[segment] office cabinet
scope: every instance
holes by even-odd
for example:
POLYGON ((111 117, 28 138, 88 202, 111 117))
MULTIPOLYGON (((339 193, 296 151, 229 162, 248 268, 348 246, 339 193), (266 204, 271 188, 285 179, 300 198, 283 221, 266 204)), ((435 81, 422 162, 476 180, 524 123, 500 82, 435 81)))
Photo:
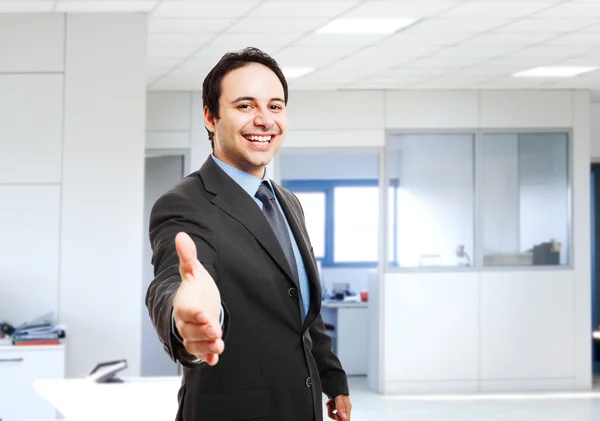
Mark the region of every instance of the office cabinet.
POLYGON ((322 305, 321 313, 324 322, 333 326, 334 330, 328 332, 332 339, 334 353, 338 356, 347 375, 366 375, 368 363, 368 308, 366 303, 343 303, 329 302, 322 305))
POLYGON ((0 347, 0 421, 11 421, 52 420, 56 418, 56 412, 52 406, 38 395, 33 386, 34 380, 44 378, 65 378, 65 354, 64 345, 30 346, 17 346, 8 345, 0 347))

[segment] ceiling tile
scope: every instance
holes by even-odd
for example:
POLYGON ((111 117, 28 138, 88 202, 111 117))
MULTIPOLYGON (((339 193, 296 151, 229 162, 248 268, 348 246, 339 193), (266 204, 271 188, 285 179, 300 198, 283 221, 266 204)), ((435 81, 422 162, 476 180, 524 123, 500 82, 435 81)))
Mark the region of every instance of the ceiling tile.
MULTIPOLYGON (((277 18, 281 17, 296 18, 305 18, 326 17, 331 18, 339 15, 349 10, 361 0, 339 1, 322 1, 315 5, 307 6, 306 1, 291 1, 267 0, 251 11, 247 16, 254 18, 277 18)), ((228 2, 222 2, 227 4, 228 2)))
POLYGON ((395 60, 406 58, 413 58, 422 57, 439 50, 441 47, 421 45, 411 45, 385 46, 377 45, 375 46, 369 47, 356 53, 354 57, 358 59, 365 60, 387 58, 395 60))
POLYGON ((478 57, 482 59, 489 57, 497 57, 520 49, 521 47, 513 45, 466 45, 462 44, 457 46, 447 48, 436 53, 436 56, 443 57, 478 57))
POLYGON ((215 18, 207 19, 197 18, 199 19, 189 18, 150 18, 148 24, 148 33, 210 33, 219 32, 228 27, 236 19, 215 18))
POLYGON ((281 66, 292 67, 321 67, 331 63, 343 57, 347 57, 363 47, 357 46, 340 46, 336 47, 318 46, 311 47, 295 46, 291 46, 279 51, 274 54, 274 57, 281 66))
POLYGON ((169 17, 192 18, 235 18, 243 15, 259 3, 259 0, 208 0, 204 1, 182 0, 176 1, 166 1, 161 3, 152 13, 152 17, 169 17))
POLYGON ((61 0, 56 5, 54 10, 58 12, 147 12, 152 10, 159 3, 158 0, 89 0, 83 1, 61 0))
POLYGON ((468 57, 454 57, 438 56, 434 55, 434 56, 422 58, 411 62, 406 65, 409 67, 465 67, 470 66, 483 61, 486 57, 478 57, 474 56, 468 57))
POLYGON ((437 14, 452 7, 460 2, 460 0, 448 1, 424 1, 373 1, 365 2, 343 15, 343 17, 382 18, 398 17, 419 18, 429 17, 437 14))
POLYGON ((559 18, 563 19, 574 18, 600 18, 600 2, 568 2, 556 5, 545 11, 538 13, 535 17, 552 18, 559 18))
POLYGON ((204 68, 208 67, 212 68, 221 59, 223 55, 229 51, 227 48, 221 47, 217 47, 203 46, 192 56, 182 64, 187 67, 204 68))
POLYGON ((584 29, 583 32, 587 32, 596 33, 600 32, 600 23, 597 25, 595 25, 584 29))
POLYGON ((243 34, 239 33, 223 33, 210 42, 210 46, 225 46, 229 48, 234 47, 237 49, 252 46, 259 48, 269 48, 272 52, 274 47, 280 47, 290 43, 299 37, 299 35, 294 33, 281 33, 276 36, 271 34, 257 33, 247 33, 243 34))
POLYGON ((507 67, 512 67, 516 70, 521 70, 525 68, 537 67, 551 65, 558 60, 554 57, 542 57, 527 55, 520 56, 510 55, 491 59, 479 63, 477 67, 482 68, 496 67, 500 68, 507 67))
POLYGON ((371 45, 387 36, 384 34, 311 34, 297 41, 294 45, 301 46, 334 46, 349 45, 362 46, 371 45))
POLYGON ((408 59, 403 60, 396 57, 392 57, 368 60, 364 60, 359 58, 352 57, 335 62, 329 68, 337 69, 339 71, 362 74, 369 74, 380 73, 385 70, 393 68, 399 65, 404 61, 407 61, 408 59))
POLYGON ((271 18, 252 18, 248 17, 240 20, 228 29, 228 32, 235 33, 270 33, 279 36, 281 32, 292 33, 302 33, 311 32, 321 27, 331 19, 327 18, 279 18, 275 19, 271 18))
POLYGON ((199 46, 205 43, 215 36, 215 34, 205 33, 186 33, 182 34, 148 34, 148 44, 156 46, 199 46))
POLYGON ((437 36, 447 33, 466 33, 470 34, 475 33, 485 32, 501 26, 513 20, 506 18, 462 18, 458 19, 444 18, 432 18, 420 22, 411 27, 406 30, 407 33, 425 33, 437 36))
POLYGON ((149 69, 154 68, 172 68, 176 66, 181 63, 182 59, 170 57, 147 57, 147 66, 149 69))
POLYGON ((48 12, 52 12, 54 5, 54 1, 21 1, 14 0, 12 1, 0 1, 0 12, 5 13, 27 13, 48 12))
POLYGON ((377 45, 386 46, 419 45, 432 46, 447 46, 456 44, 465 40, 473 36, 473 34, 463 33, 448 33, 443 35, 432 33, 423 33, 401 32, 385 39, 377 45))
POLYGON ((195 46, 166 46, 148 45, 147 52, 147 57, 159 57, 182 58, 188 57, 192 54, 199 48, 195 46))
POLYGON ((180 66, 169 73, 168 77, 178 79, 191 78, 196 84, 198 79, 201 83, 212 68, 213 67, 208 66, 203 68, 180 66))
POLYGON ((559 33, 575 31, 592 25, 599 20, 595 19, 589 19, 577 18, 571 19, 549 18, 525 18, 497 29, 498 32, 521 33, 559 33))
POLYGON ((528 16, 540 11, 550 6, 548 2, 535 1, 537 2, 523 0, 518 2, 505 2, 501 1, 491 2, 464 2, 460 5, 443 14, 442 17, 471 18, 482 18, 486 17, 493 18, 520 18, 528 16))
POLYGON ((516 34, 487 33, 487 34, 478 35, 461 44, 466 46, 469 45, 502 46, 526 46, 540 43, 556 37, 556 34, 542 33, 516 34))
POLYGON ((548 79, 544 78, 517 78, 512 76, 510 77, 502 77, 490 80, 486 82, 474 85, 479 89, 532 89, 544 84, 548 82, 548 79))
POLYGON ((418 77, 422 78, 429 77, 438 76, 450 73, 456 71, 456 68, 448 67, 412 67, 401 65, 393 69, 389 69, 380 74, 381 77, 396 78, 405 78, 418 77))
POLYGON ((522 57, 540 57, 549 58, 557 60, 581 55, 592 52, 595 48, 592 46, 561 46, 557 45, 555 46, 543 45, 541 46, 534 46, 513 52, 512 55, 522 57))
POLYGON ((600 67, 600 53, 595 55, 587 55, 561 60, 556 62, 555 65, 560 66, 569 66, 600 67))
POLYGON ((595 46, 596 48, 600 47, 600 33, 580 33, 578 34, 570 34, 559 37, 549 41, 545 44, 550 45, 584 45, 595 46))

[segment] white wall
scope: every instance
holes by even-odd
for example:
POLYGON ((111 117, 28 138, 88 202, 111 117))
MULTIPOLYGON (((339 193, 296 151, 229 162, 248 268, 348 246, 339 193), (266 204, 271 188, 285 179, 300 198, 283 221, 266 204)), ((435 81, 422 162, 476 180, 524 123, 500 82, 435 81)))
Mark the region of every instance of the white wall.
POLYGON ((600 102, 591 104, 591 155, 592 161, 596 162, 600 162, 600 102))
POLYGON ((68 376, 82 376, 100 361, 125 358, 129 361, 129 375, 139 375, 140 347, 141 282, 144 136, 146 21, 143 15, 0 14, 0 199, 0 230, 5 236, 0 252, 0 319, 18 324, 51 311, 68 327, 66 371, 68 376))
POLYGON ((400 272, 380 273, 379 282, 371 283, 379 289, 370 293, 370 305, 378 319, 378 331, 369 333, 381 345, 373 349, 369 383, 382 392, 482 391, 562 388, 567 389, 586 389, 591 387, 590 322, 590 254, 589 175, 591 120, 589 93, 582 91, 537 91, 319 92, 291 92, 288 110, 290 123, 288 137, 282 150, 311 148, 383 147, 387 131, 501 128, 573 129, 572 172, 574 258, 572 267, 554 271, 518 271, 514 270, 448 273, 412 273, 400 272))

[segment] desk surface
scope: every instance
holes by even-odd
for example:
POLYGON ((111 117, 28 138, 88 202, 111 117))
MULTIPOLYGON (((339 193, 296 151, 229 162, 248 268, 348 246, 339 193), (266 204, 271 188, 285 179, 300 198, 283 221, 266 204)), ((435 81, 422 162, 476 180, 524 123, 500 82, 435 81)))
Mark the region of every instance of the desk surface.
POLYGON ((175 419, 178 404, 177 395, 181 382, 181 377, 157 377, 123 378, 124 383, 112 383, 100 384, 84 379, 39 379, 34 382, 34 387, 38 394, 53 405, 64 417, 66 421, 116 421, 127 420, 162 421, 175 419))

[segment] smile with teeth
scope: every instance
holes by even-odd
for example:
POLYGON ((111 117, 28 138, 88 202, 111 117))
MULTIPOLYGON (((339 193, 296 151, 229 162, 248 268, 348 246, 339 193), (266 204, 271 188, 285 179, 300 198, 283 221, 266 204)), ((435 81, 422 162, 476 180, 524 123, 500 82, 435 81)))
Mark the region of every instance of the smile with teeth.
POLYGON ((246 135, 245 138, 250 141, 263 144, 268 143, 272 140, 272 135, 259 136, 253 135, 246 135))

